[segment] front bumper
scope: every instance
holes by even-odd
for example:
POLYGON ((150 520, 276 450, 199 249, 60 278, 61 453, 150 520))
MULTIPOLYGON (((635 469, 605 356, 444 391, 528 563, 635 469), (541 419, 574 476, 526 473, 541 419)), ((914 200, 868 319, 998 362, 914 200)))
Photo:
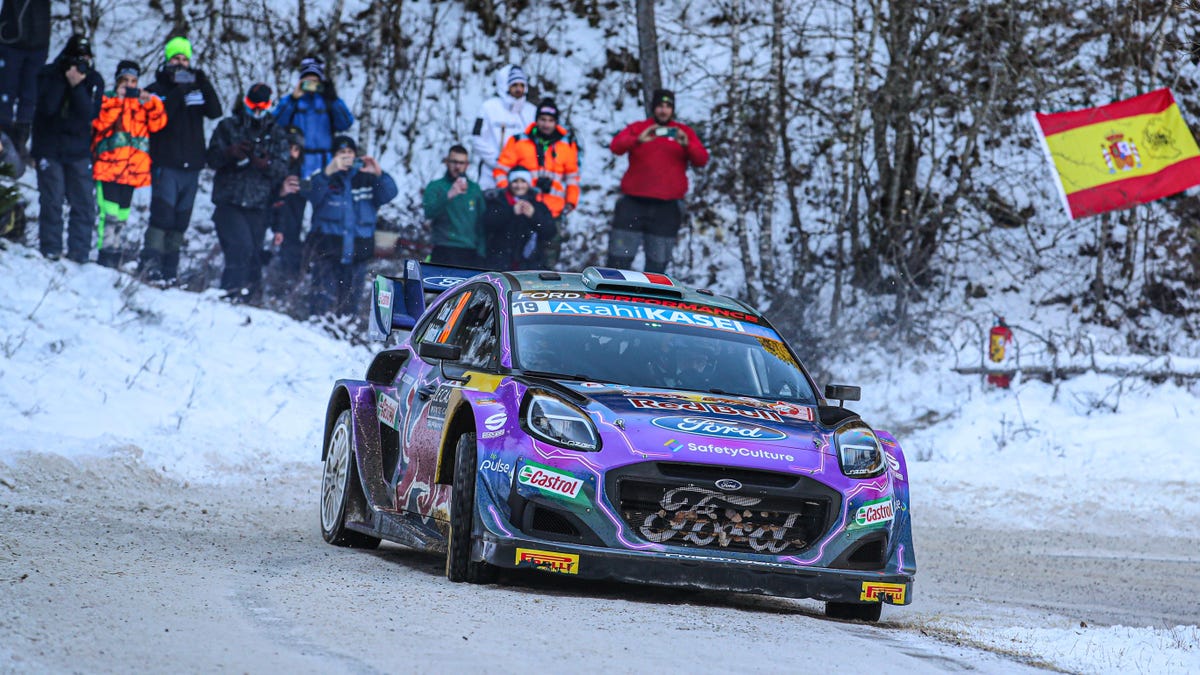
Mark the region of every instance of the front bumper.
POLYGON ((502 568, 532 569, 587 578, 709 590, 718 590, 846 603, 883 602, 895 605, 911 604, 913 576, 820 568, 669 552, 641 552, 501 536, 486 531, 475 543, 473 558, 502 568))

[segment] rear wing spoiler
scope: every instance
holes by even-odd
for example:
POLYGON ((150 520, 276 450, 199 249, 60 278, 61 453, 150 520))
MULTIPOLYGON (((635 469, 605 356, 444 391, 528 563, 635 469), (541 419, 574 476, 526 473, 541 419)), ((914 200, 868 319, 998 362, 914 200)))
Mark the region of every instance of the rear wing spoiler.
POLYGON ((487 270, 422 262, 413 259, 405 260, 403 276, 395 277, 377 275, 373 284, 369 326, 369 337, 374 340, 385 340, 394 329, 411 330, 426 309, 426 294, 437 295, 487 270))

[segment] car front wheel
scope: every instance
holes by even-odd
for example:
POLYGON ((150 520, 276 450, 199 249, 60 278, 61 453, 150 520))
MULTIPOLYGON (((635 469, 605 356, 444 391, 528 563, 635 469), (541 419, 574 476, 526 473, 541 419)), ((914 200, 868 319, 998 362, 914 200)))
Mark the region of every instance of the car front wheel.
POLYGON ((347 513, 365 508, 365 499, 362 495, 355 461, 351 446, 351 411, 343 410, 337 419, 327 447, 321 489, 321 527, 323 538, 330 544, 347 547, 373 549, 379 545, 381 539, 346 528, 347 513))
POLYGON ((459 438, 455 453, 455 465, 450 513, 450 531, 447 544, 446 575, 450 581, 480 584, 493 582, 496 575, 496 568, 485 562, 471 560, 472 535, 476 510, 475 499, 476 471, 477 456, 476 451, 476 434, 468 433, 459 438))

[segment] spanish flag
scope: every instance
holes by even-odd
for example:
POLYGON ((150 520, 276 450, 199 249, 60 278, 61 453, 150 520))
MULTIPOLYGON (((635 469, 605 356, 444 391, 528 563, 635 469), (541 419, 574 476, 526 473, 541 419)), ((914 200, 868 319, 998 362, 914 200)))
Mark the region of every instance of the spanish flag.
POLYGON ((1095 108, 1052 114, 1034 113, 1046 156, 1056 171, 1061 194, 1072 219, 1150 202, 1200 184, 1200 151, 1169 89, 1164 88, 1134 98, 1095 108))

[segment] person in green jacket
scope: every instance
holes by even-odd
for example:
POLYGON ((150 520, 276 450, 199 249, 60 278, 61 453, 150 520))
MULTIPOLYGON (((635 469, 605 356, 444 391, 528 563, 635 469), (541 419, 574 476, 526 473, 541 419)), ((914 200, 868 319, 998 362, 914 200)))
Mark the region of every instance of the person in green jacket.
POLYGON ((434 263, 479 268, 483 267, 485 252, 485 237, 482 230, 483 194, 478 184, 468 179, 465 174, 468 164, 468 153, 464 146, 456 144, 449 149, 445 162, 447 171, 444 176, 429 183, 424 190, 423 201, 425 217, 431 224, 434 245, 428 261, 434 263))

